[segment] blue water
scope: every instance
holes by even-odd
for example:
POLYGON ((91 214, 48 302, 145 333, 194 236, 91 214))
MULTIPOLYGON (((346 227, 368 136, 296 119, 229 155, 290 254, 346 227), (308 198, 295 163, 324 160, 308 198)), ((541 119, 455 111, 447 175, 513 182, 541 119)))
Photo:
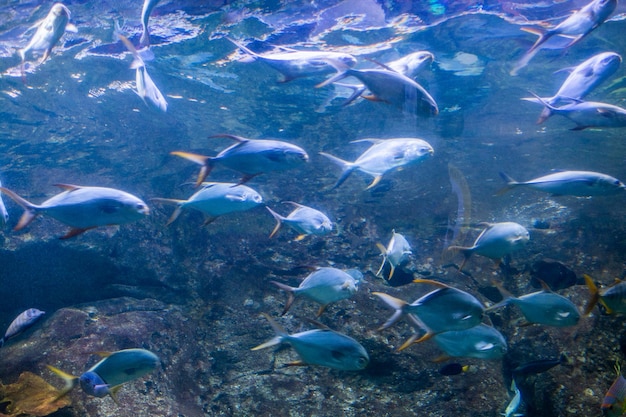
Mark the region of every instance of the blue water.
MULTIPOLYGON (((166 364, 158 377, 167 398, 180 400, 181 415, 305 415, 356 414, 413 415, 423 407, 432 415, 500 415, 509 399, 500 361, 474 361, 475 373, 452 378, 436 375, 434 345, 411 347, 400 360, 392 351, 411 333, 408 324, 380 334, 372 332, 392 313, 368 292, 382 290, 411 302, 425 289, 406 285, 395 291, 374 275, 381 263, 376 242, 387 243, 393 229, 404 234, 413 246, 411 269, 478 295, 496 278, 518 296, 535 290, 528 285, 531 266, 540 259, 556 259, 580 276, 586 272, 605 285, 623 275, 625 246, 624 195, 588 198, 556 197, 530 190, 515 190, 496 198, 503 170, 517 180, 533 179, 555 169, 600 171, 626 181, 624 128, 571 131, 573 123, 557 114, 541 125, 535 123, 542 107, 519 99, 532 93, 551 97, 567 76, 561 69, 574 66, 602 51, 626 52, 623 18, 626 6, 619 4, 611 19, 571 48, 541 50, 515 77, 509 73, 537 37, 519 29, 545 21, 554 24, 585 1, 536 2, 330 1, 279 2, 163 1, 154 8, 150 21, 153 60, 146 63, 148 72, 169 103, 167 113, 148 107, 135 93, 135 70, 130 68, 132 57, 114 35, 113 22, 117 20, 132 43, 139 43, 141 2, 66 2, 78 33, 66 33, 43 65, 31 57, 22 78, 17 50, 24 47, 34 32, 25 30, 47 14, 52 2, 13 2, 0 6, 0 178, 3 185, 36 204, 57 193, 54 183, 116 187, 149 201, 150 217, 135 223, 90 231, 64 242, 57 239, 67 227, 42 215, 21 232, 12 232, 22 209, 4 196, 11 219, 0 235, 0 329, 30 306, 46 310, 48 321, 58 309, 120 297, 153 298, 181 309, 197 325, 195 362, 176 364, 165 342, 147 346, 170 359, 170 369, 187 369, 182 377, 192 394, 180 396, 166 364), (310 162, 298 170, 260 175, 249 182, 271 207, 285 215, 290 208, 281 201, 295 201, 324 211, 337 225, 332 235, 295 241, 296 233, 285 227, 269 241, 274 219, 263 207, 223 217, 204 227, 201 214, 186 210, 169 228, 164 226, 174 208, 150 203, 151 197, 189 198, 199 167, 169 154, 177 149, 212 156, 232 143, 226 139, 208 139, 217 133, 284 140, 308 150, 310 162), (257 314, 279 315, 286 297, 268 282, 273 279, 296 285, 307 273, 305 267, 330 265, 363 270, 368 279, 353 300, 330 307, 320 321, 361 341, 374 359, 370 373, 348 375, 319 368, 302 368, 250 377, 270 368, 271 351, 249 352, 250 348, 270 338, 273 332, 257 314), (350 91, 332 86, 315 88, 325 75, 279 83, 281 74, 260 62, 240 62, 244 55, 223 36, 228 35, 261 54, 278 47, 349 52, 358 59, 357 68, 377 67, 371 60, 387 62, 420 49, 435 55, 433 65, 415 78, 436 99, 441 114, 430 118, 415 117, 384 103, 360 99, 342 107, 350 91), (530 229, 531 240, 525 249, 511 257, 508 268, 497 269, 489 259, 472 257, 465 276, 449 265, 462 259, 442 259, 450 225, 454 225, 458 204, 447 174, 451 163, 466 177, 472 197, 471 223, 461 244, 471 244, 486 222, 515 221, 530 229), (323 151, 353 161, 368 147, 352 140, 418 136, 434 147, 435 156, 419 165, 385 175, 379 185, 365 192, 371 178, 355 173, 338 189, 329 191, 339 176, 339 169, 317 153, 323 151), (202 360, 214 361, 211 374, 200 370, 202 360), (228 402, 216 393, 228 392, 228 402)), ((622 357, 619 340, 622 317, 600 317, 601 325, 584 318, 578 330, 515 327, 515 309, 491 318, 508 339, 510 352, 522 361, 567 352, 575 362, 537 383, 545 392, 562 390, 547 399, 550 411, 537 415, 599 414, 599 403, 613 378, 612 364, 622 357)), ((589 99, 624 106, 624 67, 589 95, 589 99)), ((563 292, 582 309, 589 293, 580 284, 563 292)), ((314 316, 317 306, 301 299, 295 306, 297 318, 314 316)), ((216 167, 209 180, 237 181, 239 173, 216 167)), ((40 374, 49 360, 44 354, 22 368, 40 374)), ((285 324, 294 333, 310 325, 292 317, 285 324)), ((2 382, 19 374, 20 366, 12 360, 11 372, 0 376, 2 382)), ((182 343, 172 326, 170 339, 182 343)), ((132 346, 102 346, 101 351, 132 346)), ((56 339, 58 350, 67 341, 56 339)))

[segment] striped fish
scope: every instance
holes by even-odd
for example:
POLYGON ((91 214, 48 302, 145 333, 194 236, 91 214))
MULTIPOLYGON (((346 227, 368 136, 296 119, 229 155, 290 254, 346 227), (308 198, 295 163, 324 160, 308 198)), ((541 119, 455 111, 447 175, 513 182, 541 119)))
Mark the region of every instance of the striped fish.
POLYGON ((34 324, 39 318, 46 313, 35 308, 31 308, 26 310, 17 316, 12 322, 9 326, 5 333, 4 337, 0 338, 0 347, 2 347, 7 340, 21 333, 34 324))
POLYGON ((589 314, 595 305, 600 302, 607 314, 613 314, 617 313, 626 314, 626 281, 617 280, 614 284, 604 289, 599 290, 589 275, 583 274, 585 281, 591 293, 591 297, 585 309, 584 315, 589 314))
POLYGON ((601 405, 601 409, 604 416, 609 417, 617 417, 622 415, 626 410, 626 405, 625 401, 626 397, 626 379, 621 374, 620 368, 619 364, 616 364, 615 369, 618 375, 616 379, 608 390, 601 405))

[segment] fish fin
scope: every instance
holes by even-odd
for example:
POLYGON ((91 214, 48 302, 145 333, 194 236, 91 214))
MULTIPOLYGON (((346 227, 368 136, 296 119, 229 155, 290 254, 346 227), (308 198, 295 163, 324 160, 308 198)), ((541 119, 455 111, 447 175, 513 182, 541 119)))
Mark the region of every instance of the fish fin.
POLYGON ((387 281, 389 281, 391 280, 393 275, 395 271, 395 269, 394 265, 390 263, 390 272, 388 278, 387 276, 387 281))
POLYGON ((95 354, 103 358, 104 358, 108 357, 112 355, 112 352, 106 351, 98 351, 93 353, 95 354))
POLYGON ((210 224, 216 220, 217 218, 217 216, 207 216, 204 221, 202 225, 205 226, 210 224))
POLYGON ((65 29, 66 32, 76 33, 78 32, 78 28, 73 24, 71 23, 67 23, 65 29))
POLYGON ((295 241, 300 241, 304 239, 307 235, 305 234, 301 234, 297 236, 294 240, 295 241))
POLYGON ((385 293, 379 292, 372 292, 372 294, 380 298, 384 302, 395 310, 394 314, 377 330, 383 330, 389 327, 399 320, 404 314, 404 307, 409 304, 406 301, 396 298, 385 293))
POLYGON ((316 85, 315 84, 315 88, 321 88, 335 82, 347 77, 349 75, 347 69, 346 69, 342 71, 322 82, 316 85))
POLYGON ((64 388, 60 392, 58 396, 54 398, 51 402, 55 402, 64 397, 75 387, 79 384, 79 378, 70 374, 66 373, 59 369, 50 365, 45 365, 48 369, 64 380, 65 384, 64 388))
POLYGON ((269 236, 270 239, 277 233, 281 226, 283 221, 284 221, 285 217, 282 216, 274 211, 270 208, 266 206, 267 209, 272 215, 275 219, 277 223, 276 225, 272 231, 269 236))
POLYGON ((237 47, 255 59, 259 57, 259 54, 256 53, 251 50, 250 49, 231 38, 227 36, 223 37, 228 40, 232 43, 237 47))
POLYGON ((215 135, 211 135, 207 137, 212 138, 227 138, 235 141, 239 143, 245 143, 250 141, 250 139, 235 135, 227 134, 219 134, 215 135))
POLYGON ((276 281, 270 281, 270 282, 288 293, 288 299, 283 310, 280 316, 284 316, 288 311, 293 304, 295 300, 295 295, 294 291, 296 288, 287 285, 276 281))
POLYGON ((413 341, 412 343, 416 344, 419 343, 426 341, 432 338, 432 337, 436 334, 430 331, 426 331, 428 332, 418 339, 413 341))
POLYGON ((433 362, 438 363, 444 362, 451 359, 452 358, 448 355, 441 355, 433 360, 433 362))
POLYGON ((419 337, 417 336, 419 335, 415 334, 408 339, 399 347, 396 350, 396 352, 399 352, 407 348, 413 344, 416 340, 419 337))
POLYGON ((14 230, 20 230, 28 225, 37 215, 37 210, 40 209, 40 206, 34 204, 21 197, 14 192, 4 187, 0 187, 0 191, 8 196, 18 204, 25 210, 17 225, 15 226, 14 230))
POLYGON ((212 157, 205 156, 187 152, 175 151, 170 153, 171 155, 175 155, 189 160, 193 162, 202 166, 195 185, 197 187, 201 185, 210 173, 213 167, 212 162, 212 157))
POLYGON ((74 191, 84 187, 70 184, 56 183, 58 184, 54 184, 54 186, 58 187, 64 190, 65 191, 74 191))
POLYGON ((37 215, 37 213, 30 210, 25 210, 14 229, 12 230, 17 231, 18 231, 22 229, 28 225, 37 215))
POLYGON ((387 252, 387 250, 385 246, 378 242, 377 241, 376 245, 379 250, 380 250, 382 255, 385 256, 387 252))
POLYGON ((377 96, 373 94, 365 95, 361 94, 361 97, 370 101, 377 102, 383 102, 385 101, 381 99, 377 96))
POLYGON ((109 394, 118 407, 120 404, 117 397, 117 392, 121 389, 122 385, 123 384, 120 384, 109 389, 109 394))
POLYGON ((379 176, 375 176, 375 177, 371 184, 366 187, 366 190, 370 189, 374 187, 381 181, 382 177, 382 175, 377 175, 379 176))
POLYGON ((342 173, 340 177, 335 184, 331 189, 335 189, 340 186, 357 167, 355 164, 341 159, 330 154, 324 152, 320 152, 319 154, 325 156, 333 162, 341 167, 342 173))
POLYGON ((182 203, 186 202, 186 200, 171 199, 165 198, 151 198, 150 201, 154 202, 170 204, 176 204, 177 206, 165 225, 168 226, 172 223, 178 218, 182 211, 182 203))
POLYGON ((236 185, 241 185, 245 183, 246 183, 259 174, 245 174, 236 185))
POLYGON ((450 288, 449 286, 441 282, 428 279, 417 278, 412 281, 412 282, 417 283, 421 283, 433 285, 442 288, 450 288))
POLYGON ((553 291, 545 281, 539 278, 536 278, 539 282, 542 288, 545 292, 549 292, 552 293, 553 291))
POLYGON ((308 364, 307 364, 301 360, 296 360, 298 361, 293 361, 286 364, 284 365, 289 366, 308 366, 308 364))
POLYGON ((592 126, 582 125, 578 125, 573 128, 569 129, 571 131, 580 131, 588 128, 592 126))
POLYGON ((316 314, 316 318, 318 318, 322 315, 325 310, 327 306, 327 304, 323 304, 325 305, 321 305, 316 314))
POLYGON ((588 274, 583 274, 583 277, 589 289, 590 293, 590 298, 586 306, 584 311, 584 315, 589 315, 593 308, 597 304, 600 299, 600 295, 599 291, 592 278, 588 274))
POLYGON ((270 347, 275 346, 281 343, 284 337, 280 336, 276 336, 274 337, 268 341, 250 349, 254 351, 259 350, 270 347))
POLYGON ((95 228, 95 226, 91 226, 93 227, 79 228, 72 228, 64 235, 59 238, 63 240, 71 238, 79 235, 91 229, 95 228))
POLYGON ((515 180, 507 174, 503 172, 498 173, 502 179, 508 184, 496 192, 496 196, 498 196, 502 195, 513 188, 518 185, 520 185, 520 183, 515 180))

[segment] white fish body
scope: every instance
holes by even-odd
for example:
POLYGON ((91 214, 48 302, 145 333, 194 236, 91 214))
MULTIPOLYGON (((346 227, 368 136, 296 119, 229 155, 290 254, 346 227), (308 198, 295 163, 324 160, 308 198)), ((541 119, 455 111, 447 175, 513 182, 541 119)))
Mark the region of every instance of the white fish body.
POLYGON ((36 24, 37 30, 26 47, 19 51, 23 62, 25 61, 27 53, 31 51, 43 51, 41 62, 45 61, 49 56, 52 49, 54 47, 66 30, 76 32, 75 26, 68 23, 70 18, 70 11, 66 6, 60 3, 55 3, 46 17, 41 21, 36 24))
POLYGON ((11 323, 7 329, 4 336, 0 340, 0 347, 2 347, 7 340, 21 333, 34 324, 39 318, 45 314, 45 312, 34 308, 31 308, 19 314, 11 323))
POLYGON ((140 40, 140 45, 143 47, 148 47, 150 44, 150 36, 149 29, 148 25, 151 12, 154 7, 158 4, 160 0, 144 0, 142 8, 141 16, 142 28, 142 34, 140 40))
POLYGON ((606 103, 586 101, 577 101, 556 108, 538 97, 540 103, 547 107, 554 113, 565 117, 576 123, 576 126, 570 130, 583 130, 590 127, 611 128, 626 127, 626 109, 606 103))
MULTIPOLYGON (((9 219, 9 215, 1 195, 0 196, 0 224, 5 227, 9 219)), ((0 183, 0 187, 2 187, 1 181, 0 183)))
POLYGON ((386 248, 379 243, 378 246, 383 257, 383 261, 376 275, 379 276, 383 270, 385 263, 388 262, 391 266, 391 271, 389 275, 388 280, 392 278, 395 268, 408 260, 408 257, 412 254, 410 245, 406 239, 401 233, 397 233, 393 229, 391 240, 386 248))
POLYGON ((526 187, 557 195, 588 196, 610 195, 624 191, 626 187, 621 181, 611 176, 605 174, 589 171, 559 171, 547 175, 523 182, 516 181, 506 174, 501 173, 502 178, 507 182, 507 186, 501 190, 501 193, 517 187, 526 187))
POLYGON ((293 202, 288 202, 296 207, 288 216, 284 217, 267 207, 268 211, 270 212, 277 222, 276 226, 270 235, 270 238, 274 236, 282 224, 286 224, 298 232, 300 236, 295 240, 300 240, 307 235, 321 235, 328 234, 333 229, 333 224, 327 215, 318 210, 293 202))
POLYGON ((333 188, 336 188, 344 182, 353 170, 361 171, 374 177, 373 181, 367 188, 371 188, 377 184, 386 172, 406 166, 416 164, 433 155, 434 151, 431 145, 427 142, 421 139, 413 138, 396 138, 392 139, 363 139, 351 142, 369 142, 374 144, 369 148, 354 162, 348 162, 329 154, 320 151, 320 154, 328 158, 341 167, 343 171, 341 176, 333 188))

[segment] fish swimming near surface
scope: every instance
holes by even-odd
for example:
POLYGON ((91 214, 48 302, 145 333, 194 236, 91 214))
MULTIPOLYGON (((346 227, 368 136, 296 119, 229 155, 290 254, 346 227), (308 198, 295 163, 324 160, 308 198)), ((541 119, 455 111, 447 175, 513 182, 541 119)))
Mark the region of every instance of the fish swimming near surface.
POLYGON ((363 276, 359 271, 355 270, 344 271, 333 267, 320 267, 304 279, 298 287, 293 287, 274 281, 270 281, 275 285, 289 294, 288 300, 281 315, 285 315, 293 304, 297 297, 307 298, 321 304, 316 316, 319 317, 328 305, 335 302, 352 297, 357 291, 363 276))
POLYGON ((66 31, 71 32, 77 32, 77 28, 73 24, 69 23, 70 17, 70 11, 66 6, 60 3, 55 3, 50 10, 47 16, 42 20, 36 23, 32 28, 38 28, 27 46, 19 51, 23 65, 26 59, 27 53, 33 51, 43 51, 43 55, 40 62, 43 63, 50 55, 52 48, 57 44, 61 37, 66 31))
POLYGON ((626 379, 622 376, 619 363, 615 363, 615 370, 617 374, 617 377, 606 393, 601 405, 601 410, 604 417, 619 417, 626 413, 626 379))
POLYGON ((564 327, 573 326, 577 324, 580 318, 580 314, 577 308, 571 301, 564 297, 551 291, 546 284, 542 281, 543 290, 518 297, 514 297, 503 288, 499 283, 495 283, 502 294, 504 299, 500 302, 488 308, 488 311, 502 307, 506 305, 513 304, 519 308, 527 321, 531 323, 557 327, 564 327))
POLYGON ((329 329, 316 329, 293 334, 289 334, 271 318, 267 315, 263 314, 270 323, 276 334, 274 338, 252 349, 257 350, 285 343, 290 344, 300 357, 300 361, 292 362, 288 365, 318 365, 344 371, 357 371, 365 369, 369 362, 369 355, 363 346, 353 338, 329 329))
POLYGON ((489 224, 487 228, 482 231, 471 247, 451 246, 447 250, 459 251, 464 255, 464 259, 458 270, 462 270, 466 262, 473 253, 496 260, 498 263, 504 256, 522 248, 530 240, 530 235, 527 229, 519 224, 514 222, 501 222, 499 223, 489 224))
POLYGON ((134 348, 121 350, 114 352, 105 352, 97 353, 104 358, 79 377, 68 374, 52 366, 47 366, 52 372, 63 378, 66 384, 56 400, 66 395, 79 384, 86 394, 100 398, 110 395, 117 404, 116 394, 123 384, 142 377, 156 370, 160 363, 160 359, 152 352, 145 349, 134 348))
POLYGON ((447 331, 433 335, 433 339, 436 343, 444 352, 447 357, 459 357, 483 359, 497 359, 502 357, 507 351, 507 344, 505 339, 501 333, 493 327, 481 323, 468 329, 447 331))
POLYGON ((280 82, 287 82, 298 78, 321 74, 327 74, 331 72, 336 71, 338 66, 342 68, 347 67, 353 67, 356 63, 356 58, 350 54, 337 52, 325 51, 298 51, 289 49, 282 52, 271 53, 267 54, 258 54, 243 45, 228 37, 225 38, 247 54, 254 60, 263 62, 282 74, 283 78, 280 82))
POLYGON ((332 221, 328 217, 328 216, 320 211, 304 205, 293 202, 288 202, 296 207, 290 214, 285 217, 277 213, 270 208, 266 207, 275 219, 277 223, 269 237, 272 238, 278 231, 283 223, 298 231, 299 235, 295 240, 300 241, 308 235, 325 235, 332 231, 333 225, 332 221))
POLYGON ((29 328, 45 314, 45 312, 34 308, 30 308, 19 314, 11 323, 7 329, 4 335, 0 340, 0 347, 2 347, 8 339, 15 337, 29 328))
POLYGON ((389 281, 392 277, 396 268, 397 267, 408 261, 409 256, 412 254, 410 245, 403 235, 392 230, 392 236, 387 247, 385 247, 381 244, 377 242, 377 246, 381 252, 383 259, 382 263, 376 275, 376 276, 380 276, 386 263, 389 263, 391 268, 389 275, 386 279, 389 281))
POLYGON ((547 175, 523 182, 518 182, 506 174, 501 172, 500 175, 508 184, 498 192, 498 196, 514 188, 526 187, 541 191, 550 193, 557 196, 561 195, 582 196, 595 196, 616 194, 624 191, 626 187, 621 181, 611 176, 600 173, 588 171, 557 171, 547 175))
POLYGON ((293 169, 308 161, 308 154, 300 147, 283 141, 268 139, 250 139, 232 135, 216 135, 210 137, 223 137, 235 140, 235 144, 223 150, 215 157, 206 156, 180 151, 171 152, 171 154, 185 158, 202 166, 195 186, 199 186, 205 179, 216 165, 222 165, 244 174, 239 183, 242 184, 263 173, 293 169))
POLYGON ((141 13, 142 30, 142 34, 140 40, 140 47, 150 47, 150 38, 149 27, 148 25, 150 16, 154 7, 158 4, 160 0, 144 0, 141 13))
POLYGON ((204 224, 212 223, 219 216, 230 213, 245 211, 260 205, 263 203, 263 198, 258 192, 247 186, 234 183, 218 183, 204 182, 199 190, 192 195, 189 199, 185 200, 162 198, 152 198, 151 201, 162 203, 178 205, 166 224, 169 225, 177 219, 183 210, 188 209, 193 209, 203 213, 208 216, 204 224))
POLYGON ((367 142, 373 144, 353 162, 349 162, 324 152, 319 153, 328 158, 333 162, 341 167, 342 173, 340 177, 332 189, 339 187, 349 176, 353 171, 357 170, 374 177, 374 179, 366 189, 370 189, 378 184, 385 173, 411 165, 417 164, 421 162, 434 154, 434 150, 430 144, 422 139, 412 138, 374 139, 370 138, 352 141, 351 143, 367 142))
POLYGON ((614 284, 606 288, 599 290, 589 275, 585 274, 583 276, 588 287, 591 295, 590 299, 585 309, 584 314, 587 315, 591 312, 594 306, 599 303, 604 309, 607 314, 626 314, 626 281, 616 280, 614 284))
MULTIPOLYGON (((8 222, 9 218, 9 214, 7 210, 1 195, 0 196, 0 225, 5 227, 8 222)), ((0 181, 0 187, 2 187, 2 183, 0 181)))
MULTIPOLYGON (((593 56, 572 69, 571 73, 563 83, 555 95, 551 97, 542 98, 542 100, 553 106, 563 103, 567 103, 573 100, 581 100, 589 93, 605 80, 617 71, 622 60, 621 56, 614 52, 604 52, 593 56)), ((537 122, 538 124, 542 123, 550 117, 553 113, 551 109, 546 107, 542 112, 537 122)), ((522 98, 522 100, 538 102, 538 98, 522 98)))
POLYGON ((0 187, 0 190, 24 208, 24 212, 14 230, 18 231, 24 228, 39 214, 43 214, 53 218, 67 225, 71 228, 61 239, 65 239, 79 235, 86 231, 100 226, 117 225, 132 222, 143 218, 150 213, 145 202, 133 195, 117 189, 103 187, 81 186, 65 184, 56 184, 64 191, 38 205, 31 203, 5 187, 0 187))

